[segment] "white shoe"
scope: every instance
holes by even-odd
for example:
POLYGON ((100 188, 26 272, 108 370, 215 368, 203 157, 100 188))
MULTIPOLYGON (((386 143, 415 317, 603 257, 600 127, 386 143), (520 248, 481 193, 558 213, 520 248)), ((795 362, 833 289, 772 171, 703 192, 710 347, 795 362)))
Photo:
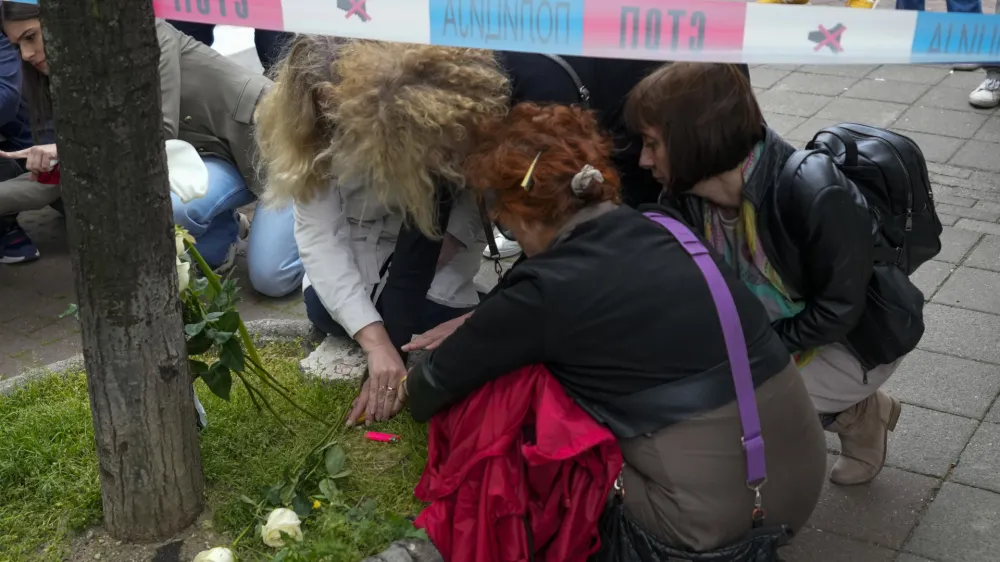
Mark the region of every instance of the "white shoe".
POLYGON ((248 246, 248 238, 250 230, 250 222, 247 216, 242 213, 237 213, 237 218, 239 223, 238 238, 236 245, 237 253, 245 256, 248 246))
POLYGON ((974 107, 986 109, 994 108, 1000 105, 1000 71, 996 70, 991 70, 987 72, 987 78, 969 95, 969 103, 974 107))
MULTIPOLYGON (((493 234, 495 243, 499 252, 499 259, 503 259, 513 257, 519 255, 522 251, 520 245, 515 241, 507 239, 498 229, 494 228, 493 234)), ((489 245, 487 245, 482 254, 484 258, 493 258, 489 245)))
POLYGON ((968 72, 974 71, 978 70, 982 68, 982 64, 970 63, 960 63, 952 65, 953 70, 957 71, 968 72))

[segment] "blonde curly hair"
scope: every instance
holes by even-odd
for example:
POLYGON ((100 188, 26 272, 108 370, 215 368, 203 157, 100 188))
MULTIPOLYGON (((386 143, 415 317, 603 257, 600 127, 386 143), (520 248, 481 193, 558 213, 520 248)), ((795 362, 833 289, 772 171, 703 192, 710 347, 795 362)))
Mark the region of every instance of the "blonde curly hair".
POLYGON ((371 188, 383 204, 399 208, 426 235, 437 238, 435 188, 440 179, 460 188, 465 186, 463 163, 472 146, 471 134, 485 122, 507 114, 511 86, 492 52, 484 50, 355 40, 303 35, 294 40, 276 73, 276 83, 257 106, 256 127, 260 156, 268 181, 266 203, 308 202, 335 180, 347 183, 361 182, 371 188))

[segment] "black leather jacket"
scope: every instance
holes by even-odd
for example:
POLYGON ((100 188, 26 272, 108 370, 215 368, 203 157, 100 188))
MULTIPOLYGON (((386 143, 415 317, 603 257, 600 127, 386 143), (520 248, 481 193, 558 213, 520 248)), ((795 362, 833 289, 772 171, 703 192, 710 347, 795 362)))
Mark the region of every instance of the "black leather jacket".
MULTIPOLYGON (((815 153, 805 159, 795 175, 795 181, 780 186, 777 180, 786 162, 795 149, 771 130, 767 128, 763 153, 746 183, 743 196, 756 208, 758 234, 766 255, 788 288, 807 302, 805 308, 796 316, 774 322, 773 327, 790 352, 795 352, 842 341, 857 324, 866 306, 867 289, 873 270, 877 223, 860 191, 845 177, 827 153, 815 153)), ((671 201, 691 225, 704 225, 702 200, 686 194, 671 201)))

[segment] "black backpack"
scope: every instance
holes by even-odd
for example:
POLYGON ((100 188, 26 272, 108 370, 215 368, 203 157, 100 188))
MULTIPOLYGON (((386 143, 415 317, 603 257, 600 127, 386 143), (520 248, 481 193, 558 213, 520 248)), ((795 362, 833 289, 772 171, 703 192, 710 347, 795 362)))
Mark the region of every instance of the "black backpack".
POLYGON ((824 152, 832 156, 841 172, 856 185, 865 198, 878 224, 873 274, 868 286, 866 308, 856 327, 848 334, 845 341, 867 370, 893 362, 914 349, 924 333, 923 310, 924 296, 908 278, 918 267, 938 254, 941 249, 942 225, 936 213, 925 159, 918 145, 907 137, 885 130, 858 124, 846 123, 820 130, 807 145, 806 150, 797 152, 786 164, 779 182, 794 181, 794 173, 810 153, 824 152))
POLYGON ((934 201, 925 159, 918 145, 909 138, 890 131, 858 124, 845 123, 820 130, 807 146, 807 150, 823 149, 832 155, 841 170, 861 191, 878 221, 883 239, 876 247, 876 261, 898 266, 909 276, 921 265, 936 256, 942 248, 940 239, 943 229, 934 207, 934 201))

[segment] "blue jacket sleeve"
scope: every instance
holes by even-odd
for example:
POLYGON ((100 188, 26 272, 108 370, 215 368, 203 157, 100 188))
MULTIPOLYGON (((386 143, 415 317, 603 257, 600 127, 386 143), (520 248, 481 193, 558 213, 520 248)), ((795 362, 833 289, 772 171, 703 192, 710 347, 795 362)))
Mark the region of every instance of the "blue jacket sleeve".
POLYGON ((21 71, 21 60, 19 52, 4 35, 0 33, 0 125, 4 125, 18 119, 21 102, 21 86, 22 82, 21 71))

